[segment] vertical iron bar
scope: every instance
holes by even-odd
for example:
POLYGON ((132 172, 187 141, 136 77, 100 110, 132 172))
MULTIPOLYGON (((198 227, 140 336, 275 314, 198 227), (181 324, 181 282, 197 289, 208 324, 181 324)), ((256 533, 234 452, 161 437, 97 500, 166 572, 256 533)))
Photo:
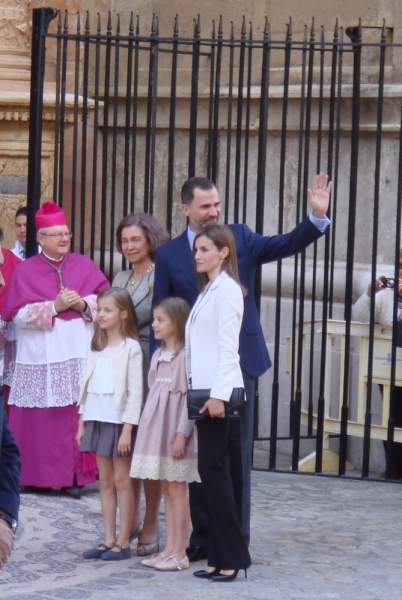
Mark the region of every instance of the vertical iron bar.
MULTIPOLYGON (((305 285, 306 253, 304 249, 301 253, 299 306, 298 329, 297 370, 296 381, 295 403, 293 435, 292 470, 297 472, 298 468, 300 446, 300 436, 302 397, 303 346, 305 299, 305 285)), ((305 217, 307 210, 307 193, 309 174, 310 148, 310 135, 311 121, 312 99, 312 90, 315 46, 315 39, 314 20, 313 18, 310 36, 309 51, 308 78, 307 89, 305 135, 303 169, 302 212, 302 216, 305 217)))
POLYGON ((134 14, 131 12, 128 37, 129 37, 127 52, 127 66, 126 89, 125 112, 124 141, 124 163, 123 186, 123 216, 127 216, 128 210, 129 180, 130 164, 130 128, 131 116, 132 98, 131 94, 132 92, 133 58, 134 36, 134 14))
POLYGON ((59 205, 63 207, 64 193, 64 165, 65 143, 65 118, 66 96, 67 61, 68 37, 68 12, 65 11, 63 30, 62 59, 61 86, 60 118, 60 138, 59 161, 59 172, 58 197, 59 205))
POLYGON ((75 244, 77 201, 77 188, 78 180, 77 176, 78 154, 78 130, 79 108, 79 89, 80 67, 80 14, 77 13, 76 37, 75 46, 74 69, 74 96, 73 119, 72 159, 71 184, 71 212, 70 225, 73 235, 71 243, 71 248, 74 252, 75 244))
POLYGON ((156 16, 156 35, 157 41, 154 50, 155 54, 153 80, 153 100, 152 104, 153 108, 152 113, 151 128, 152 126, 151 134, 150 169, 149 198, 149 211, 152 215, 154 211, 154 198, 155 176, 156 139, 157 106, 158 67, 159 33, 159 20, 156 16))
MULTIPOLYGON (((298 149, 298 170, 296 200, 296 225, 300 220, 300 208, 302 167, 304 138, 303 133, 304 129, 305 111, 305 95, 306 75, 307 53, 307 28, 305 25, 303 40, 302 51, 300 109, 298 149)), ((289 418, 289 433, 292 438, 293 430, 295 407, 295 378, 296 370, 295 366, 296 358, 296 319, 298 291, 298 279, 299 257, 297 253, 294 260, 294 278, 293 297, 292 320, 292 345, 291 368, 291 388, 289 418)))
POLYGON ((231 163, 232 130, 233 95, 233 80, 234 58, 234 25, 232 20, 231 25, 231 30, 229 48, 229 73, 227 115, 226 155, 226 166, 225 189, 225 223, 229 221, 230 187, 231 163))
MULTIPOLYGON (((279 370, 280 348, 281 322, 281 308, 282 262, 280 259, 277 263, 276 296, 275 321, 275 339, 273 369, 272 395, 270 433, 269 462, 269 469, 275 469, 276 465, 279 403, 279 370)), ((285 184, 286 152, 287 146, 287 130, 288 110, 290 65, 292 46, 292 22, 290 18, 287 27, 286 41, 284 51, 284 74, 283 89, 282 112, 281 135, 280 165, 279 182, 278 225, 278 234, 283 233, 284 208, 285 184)))
MULTIPOLYGON (((377 118, 376 141, 374 185, 373 212, 372 257, 371 281, 374 282, 376 278, 377 264, 378 240, 378 225, 380 194, 381 160, 382 140, 382 130, 384 90, 385 54, 386 46, 385 23, 384 20, 381 36, 377 107, 377 118)), ((372 412, 371 411, 374 346, 375 308, 376 299, 375 293, 371 293, 370 303, 369 340, 368 352, 366 404, 363 446, 362 477, 368 477, 369 473, 370 455, 370 441, 372 412)))
POLYGON ((212 148, 212 161, 211 178, 214 183, 217 183, 219 160, 218 156, 219 134, 219 115, 220 93, 220 85, 222 61, 222 46, 223 42, 222 21, 222 15, 220 15, 218 27, 217 56, 216 61, 215 78, 214 101, 213 116, 214 114, 213 123, 212 148))
POLYGON ((178 38, 179 34, 178 15, 176 15, 174 25, 172 52, 171 81, 170 92, 170 104, 169 127, 168 156, 167 200, 166 205, 166 226, 169 233, 172 231, 172 222, 174 198, 173 199, 175 152, 175 133, 176 111, 176 98, 177 76, 178 48, 178 38))
POLYGON ((138 83, 139 61, 139 46, 140 24, 139 17, 137 14, 136 19, 135 48, 134 61, 134 71, 133 78, 134 82, 133 97, 133 118, 132 129, 131 152, 131 189, 130 208, 130 212, 134 212, 135 208, 136 184, 136 171, 137 127, 138 101, 138 83))
POLYGON ((345 309, 344 318, 346 322, 345 326, 344 373, 343 381, 340 435, 339 456, 339 476, 344 475, 346 470, 347 442, 349 385, 350 370, 351 320, 353 281, 354 254, 356 209, 359 142, 360 98, 361 54, 361 25, 359 21, 359 27, 349 28, 345 31, 352 41, 353 49, 353 86, 352 109, 351 154, 349 197, 347 253, 345 292, 345 309))
POLYGON ((87 10, 85 24, 84 47, 83 78, 83 88, 82 92, 83 98, 82 128, 81 173, 81 188, 80 211, 80 254, 84 253, 85 249, 86 215, 86 196, 87 174, 87 154, 88 132, 88 112, 89 60, 89 44, 90 28, 89 13, 87 10))
MULTIPOLYGON (((261 75, 261 85, 259 113, 258 147, 257 166, 256 212, 255 225, 256 232, 262 234, 264 225, 265 191, 266 173, 267 141, 269 94, 269 82, 270 64, 271 46, 270 25, 266 16, 263 37, 263 45, 261 75)), ((256 274, 255 283, 255 294, 257 307, 259 314, 261 309, 261 291, 262 287, 261 282, 261 267, 259 267, 256 274)), ((256 390, 254 424, 254 440, 258 435, 259 409, 259 391, 257 385, 256 390)))
POLYGON ((114 260, 114 234, 115 224, 116 202, 117 159, 117 143, 118 121, 119 86, 120 51, 120 15, 116 14, 116 31, 114 45, 115 54, 114 61, 114 75, 113 98, 113 114, 112 137, 111 175, 110 217, 109 252, 109 279, 111 282, 113 278, 114 260))
MULTIPOLYGON (((256 211, 255 229, 257 233, 262 233, 264 225, 264 214, 265 194, 266 172, 267 142, 268 112, 269 78, 270 60, 270 31, 267 17, 266 16, 263 37, 263 46, 261 76, 261 86, 259 110, 258 150, 257 165, 256 211)), ((261 287, 261 281, 257 286, 258 293, 256 296, 258 300, 260 299, 261 287)))
POLYGON ((246 106, 245 129, 244 160, 243 185, 243 211, 242 220, 244 224, 247 219, 247 205, 248 183, 249 148, 250 138, 250 127, 251 105, 251 94, 252 72, 253 35, 252 24, 250 21, 249 28, 248 49, 247 72, 247 85, 246 106))
POLYGON ((212 129, 213 119, 214 97, 214 89, 215 67, 216 39, 215 20, 213 20, 211 40, 210 69, 209 92, 208 122, 208 126, 207 165, 207 178, 211 180, 212 168, 212 129))
POLYGON ((41 191, 41 161, 42 139, 42 120, 45 67, 45 39, 50 21, 58 14, 55 10, 50 8, 33 9, 31 52, 32 60, 31 65, 30 110, 28 157, 27 208, 28 212, 27 219, 28 226, 27 233, 27 256, 32 256, 37 252, 37 248, 34 221, 35 212, 40 207, 41 191))
POLYGON ((60 80, 61 50, 62 28, 62 23, 61 12, 58 13, 57 38, 56 46, 57 44, 56 57, 56 93, 55 104, 55 128, 54 151, 53 180, 53 201, 57 203, 58 195, 58 178, 59 156, 59 139, 60 117, 60 80))
POLYGON ((102 178, 101 201, 101 214, 100 219, 101 223, 100 234, 100 266, 101 270, 105 270, 106 234, 107 210, 107 192, 108 186, 109 164, 108 145, 109 127, 110 81, 111 51, 112 41, 111 42, 112 32, 112 22, 111 11, 109 11, 107 25, 106 40, 104 86, 103 121, 103 136, 102 159, 102 178))
POLYGON ((98 141, 99 119, 99 107, 100 85, 99 81, 100 59, 100 47, 101 27, 100 14, 97 12, 97 29, 95 47, 94 83, 94 118, 93 139, 92 162, 92 190, 91 213, 91 226, 90 257, 94 260, 95 250, 96 221, 97 207, 97 189, 98 167, 98 141))
POLYGON ((158 58, 158 20, 154 14, 152 23, 149 64, 148 93, 148 103, 146 133, 145 160, 144 187, 144 212, 153 212, 153 201, 154 179, 155 160, 156 110, 157 80, 158 58))
POLYGON ((188 178, 195 176, 196 164, 196 152, 197 130, 198 91, 199 79, 200 46, 200 14, 194 22, 192 53, 191 89, 190 115, 189 134, 189 147, 188 178))
POLYGON ((245 15, 243 17, 241 32, 240 52, 239 59, 238 87, 237 108, 236 142, 235 163, 235 174, 234 197, 234 215, 233 222, 238 224, 239 220, 240 192, 241 155, 242 139, 243 104, 244 67, 245 63, 246 28, 245 15))
MULTIPOLYGON (((401 246, 402 193, 402 104, 400 108, 401 112, 399 143, 398 180, 396 211, 395 251, 395 260, 394 279, 395 283, 394 290, 393 318, 392 341, 391 371, 390 376, 390 408, 387 431, 387 443, 388 449, 394 441, 395 411, 397 398, 396 393, 395 381, 396 375, 397 349, 399 285, 401 284, 400 274, 401 246)), ((386 469, 386 478, 390 478, 391 474, 391 465, 389 460, 387 460, 386 469)))
POLYGON ((340 30, 340 39, 338 47, 339 62, 338 73, 337 98, 336 123, 335 132, 335 156, 332 181, 332 187, 331 236, 330 280, 329 297, 329 318, 332 318, 333 312, 334 286, 335 264, 335 248, 337 225, 337 206, 338 184, 339 161, 340 155, 340 137, 342 98, 343 64, 343 27, 340 30))
MULTIPOLYGON (((327 340, 328 302, 329 268, 330 236, 327 232, 325 236, 323 293, 321 346, 320 357, 320 372, 319 393, 317 411, 316 454, 315 470, 318 474, 322 472, 322 462, 325 408, 325 388, 326 366, 327 340)), ((335 103, 337 60, 339 39, 338 24, 336 20, 332 49, 331 81, 330 88, 329 114, 328 125, 328 143, 327 172, 331 180, 332 177, 333 146, 334 136, 335 103)))
MULTIPOLYGON (((309 379, 308 402, 308 421, 307 434, 313 436, 313 402, 314 380, 314 359, 315 337, 316 302, 317 280, 317 241, 313 242, 313 273, 311 299, 311 314, 310 337, 309 379)), ((318 110, 317 150, 316 173, 319 174, 321 170, 322 136, 323 104, 324 71, 325 51, 325 43, 324 28, 321 26, 320 47, 319 51, 320 55, 320 72, 319 87, 318 110)))

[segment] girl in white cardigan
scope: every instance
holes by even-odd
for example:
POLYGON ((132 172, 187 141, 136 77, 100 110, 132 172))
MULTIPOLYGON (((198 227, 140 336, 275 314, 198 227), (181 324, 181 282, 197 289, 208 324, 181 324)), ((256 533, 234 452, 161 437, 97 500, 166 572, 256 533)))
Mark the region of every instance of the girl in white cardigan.
POLYGON ((131 554, 129 543, 134 511, 134 497, 129 472, 134 439, 135 427, 138 423, 141 411, 143 382, 142 367, 142 351, 139 343, 134 308, 128 292, 120 288, 110 288, 99 294, 97 302, 97 315, 94 335, 92 340, 86 376, 82 387, 80 401, 80 420, 76 438, 82 452, 95 452, 99 471, 101 501, 105 533, 104 542, 82 554, 86 559, 119 560, 130 558, 131 554), (119 507, 120 521, 120 530, 116 539, 116 517, 117 503, 119 507))

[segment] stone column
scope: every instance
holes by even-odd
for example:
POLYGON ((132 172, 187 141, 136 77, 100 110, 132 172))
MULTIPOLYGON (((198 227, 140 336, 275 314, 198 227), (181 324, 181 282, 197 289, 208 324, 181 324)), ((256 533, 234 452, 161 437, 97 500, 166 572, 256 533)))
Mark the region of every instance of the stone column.
MULTIPOLYGON (((28 164, 29 117, 30 95, 31 10, 45 5, 39 2, 32 3, 28 0, 0 0, 0 212, 2 216, 1 222, 5 235, 4 246, 13 243, 13 225, 15 212, 18 207, 26 203, 28 164)), ((55 76, 54 63, 55 44, 48 44, 49 48, 46 57, 46 78, 43 102, 42 167, 41 200, 51 199, 53 186, 54 138, 55 106, 55 76)), ((73 96, 67 93, 65 117, 67 137, 71 128, 73 110, 73 96)), ((57 23, 52 23, 53 29, 57 23)))
POLYGON ((27 179, 27 154, 29 98, 30 62, 29 54, 30 42, 29 36, 30 28, 28 2, 24 0, 0 0, 0 210, 2 217, 1 223, 5 231, 5 245, 12 243, 14 214, 17 208, 25 203, 27 179))

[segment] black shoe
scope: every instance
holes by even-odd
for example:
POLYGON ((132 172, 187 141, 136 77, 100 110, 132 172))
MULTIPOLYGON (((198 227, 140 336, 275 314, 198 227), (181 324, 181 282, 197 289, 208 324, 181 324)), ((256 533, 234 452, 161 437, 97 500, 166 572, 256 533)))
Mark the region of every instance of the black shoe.
POLYGON ((29 493, 33 493, 35 492, 35 488, 33 486, 21 485, 19 489, 19 492, 22 494, 29 493))
MULTIPOLYGON (((226 575, 219 573, 217 574, 212 576, 211 580, 215 582, 229 582, 235 580, 239 572, 239 569, 235 569, 232 574, 228 575, 226 575)), ((244 569, 245 577, 247 580, 247 569, 244 569)))
POLYGON ((186 553, 188 557, 190 562, 194 562, 205 559, 207 558, 207 554, 206 550, 202 547, 198 546, 190 546, 186 549, 186 553))
POLYGON ((44 487, 40 487, 21 485, 19 489, 20 493, 23 494, 33 494, 48 495, 53 493, 53 492, 52 488, 44 487))
POLYGON ((401 479, 402 477, 402 472, 400 468, 401 467, 395 467, 395 466, 390 468, 389 477, 391 479, 401 479))
POLYGON ((205 569, 201 569, 203 570, 198 570, 194 572, 193 571, 193 575, 199 578, 210 579, 212 579, 212 577, 218 574, 219 570, 218 569, 214 569, 216 570, 210 572, 205 569))

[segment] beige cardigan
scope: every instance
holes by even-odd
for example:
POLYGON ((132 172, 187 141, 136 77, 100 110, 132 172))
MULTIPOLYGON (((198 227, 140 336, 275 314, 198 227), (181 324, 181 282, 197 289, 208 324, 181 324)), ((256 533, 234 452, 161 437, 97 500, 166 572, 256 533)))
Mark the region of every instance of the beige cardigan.
MULTIPOLYGON (((143 383, 142 364, 142 351, 139 342, 130 338, 126 338, 125 342, 117 349, 113 358, 113 365, 116 378, 116 386, 113 398, 117 405, 117 409, 120 415, 122 423, 138 425, 142 404, 143 383)), ((88 384, 95 368, 99 353, 91 350, 89 354, 86 373, 81 389, 79 405, 79 413, 83 415, 86 400, 88 384)))

